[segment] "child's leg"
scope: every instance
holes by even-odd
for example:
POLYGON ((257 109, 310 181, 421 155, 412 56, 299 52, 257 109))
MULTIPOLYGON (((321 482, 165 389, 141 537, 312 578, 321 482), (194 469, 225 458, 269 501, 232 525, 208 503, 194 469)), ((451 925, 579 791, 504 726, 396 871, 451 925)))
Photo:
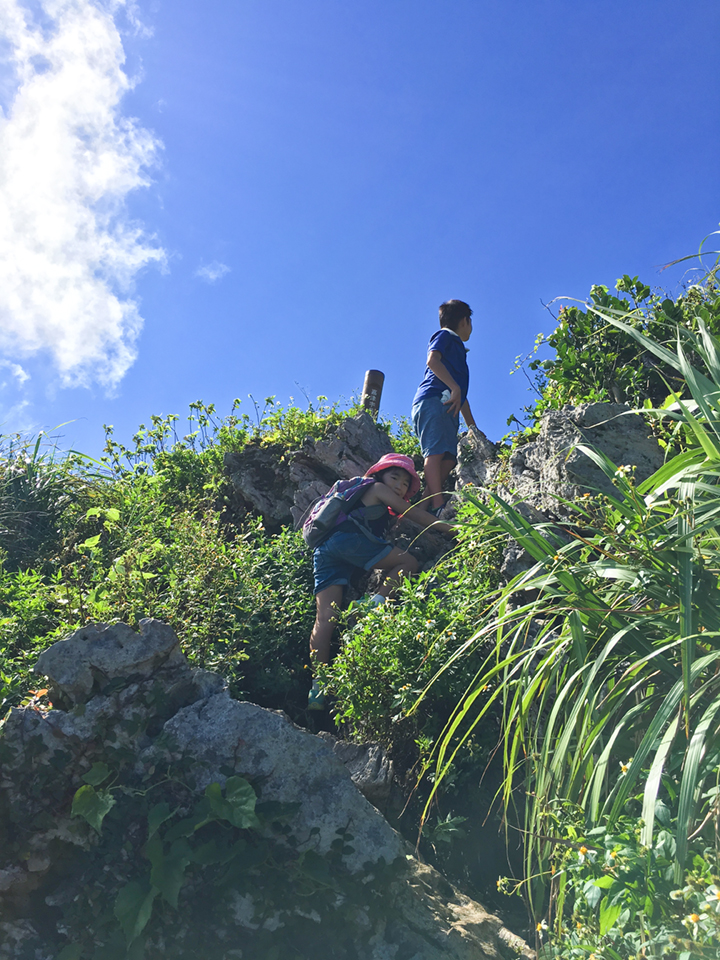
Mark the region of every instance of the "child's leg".
POLYGON ((444 485, 457 460, 448 453, 428 455, 424 461, 425 486, 424 496, 431 499, 429 506, 433 508, 442 507, 445 501, 442 492, 444 485))
POLYGON ((332 585, 316 593, 316 618, 310 639, 310 652, 311 660, 323 663, 328 663, 330 659, 330 647, 332 636, 336 623, 336 616, 342 602, 343 585, 332 585))
POLYGON ((417 572, 419 564, 416 558, 396 546, 387 556, 374 565, 374 569, 379 569, 387 572, 382 584, 378 590, 378 594, 387 598, 393 595, 403 578, 408 577, 417 572))

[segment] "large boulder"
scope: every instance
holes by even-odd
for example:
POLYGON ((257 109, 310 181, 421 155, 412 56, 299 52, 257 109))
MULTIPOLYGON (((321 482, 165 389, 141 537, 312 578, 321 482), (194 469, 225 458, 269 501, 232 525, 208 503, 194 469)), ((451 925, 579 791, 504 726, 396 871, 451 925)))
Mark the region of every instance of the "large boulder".
MULTIPOLYGON (((435 870, 418 862, 406 844, 356 786, 381 801, 392 774, 385 756, 373 744, 347 749, 331 738, 316 736, 292 724, 284 714, 231 699, 221 677, 189 667, 170 628, 156 621, 145 620, 138 635, 124 625, 91 625, 54 645, 42 655, 37 666, 64 707, 49 710, 38 702, 10 711, 0 731, 0 960, 53 960, 68 945, 67 932, 103 944, 119 888, 128 883, 125 906, 114 911, 127 933, 130 896, 153 897, 148 875, 167 892, 175 870, 181 878, 177 913, 165 903, 156 927, 149 926, 145 957, 216 958, 267 957, 302 923, 303 947, 297 946, 297 956, 316 956, 327 944, 325 921, 343 932, 332 956, 349 960, 455 960, 499 960, 530 952, 499 920, 452 887, 435 870), (264 813, 258 819, 246 811, 235 827, 252 828, 268 849, 285 851, 240 862, 243 871, 237 889, 231 879, 222 881, 223 898, 208 899, 207 913, 195 905, 207 894, 202 865, 223 861, 224 852, 208 854, 208 844, 189 848, 184 838, 206 820, 186 820, 211 795, 232 813, 231 788, 258 793, 264 813), (299 896, 276 898, 270 911, 263 877, 266 864, 283 878, 287 869, 300 877, 299 896), (170 833, 151 851, 149 823, 155 815, 155 832, 172 816, 180 831, 174 847, 170 833), (176 799, 162 812, 163 789, 176 799), (346 893, 331 893, 333 875, 346 893), (186 863, 200 864, 183 879, 186 863)), ((253 851, 252 839, 236 841, 253 851)))
MULTIPOLYGON (((539 433, 534 440, 516 447, 508 458, 501 458, 496 449, 481 434, 471 431, 459 440, 458 487, 478 487, 480 492, 491 490, 510 503, 531 523, 572 519, 574 501, 587 495, 608 494, 613 492, 612 480, 578 446, 594 447, 618 467, 623 467, 639 483, 646 479, 663 464, 663 454, 647 423, 624 404, 599 402, 582 404, 549 411, 541 418, 539 433)), ((508 542, 503 555, 501 574, 506 582, 533 566, 532 558, 514 542, 508 542)))
POLYGON ((616 465, 631 468, 636 482, 644 481, 663 464, 663 453, 646 422, 626 405, 602 402, 582 404, 549 411, 541 419, 539 433, 535 439, 515 448, 508 460, 502 461, 483 437, 471 431, 462 438, 459 450, 458 480, 460 486, 471 485, 496 488, 501 495, 531 507, 532 520, 552 516, 567 516, 571 509, 568 504, 585 494, 610 493, 613 488, 611 480, 578 446, 583 445, 597 449, 616 465))
POLYGON ((329 429, 325 437, 318 440, 306 440, 298 450, 285 453, 278 447, 249 444, 240 452, 225 454, 225 466, 235 497, 235 509, 241 513, 246 510, 258 513, 270 524, 297 524, 306 513, 310 505, 339 479, 348 479, 363 474, 369 467, 392 449, 389 437, 367 413, 361 413, 329 429))
POLYGON ((94 693, 104 688, 116 678, 145 678, 157 672, 164 665, 171 667, 184 662, 177 637, 169 626, 158 621, 147 619, 141 623, 139 634, 121 622, 110 627, 102 623, 89 625, 77 631, 69 638, 54 644, 39 656, 36 672, 51 678, 53 699, 56 703, 61 698, 73 705, 87 702, 94 693))

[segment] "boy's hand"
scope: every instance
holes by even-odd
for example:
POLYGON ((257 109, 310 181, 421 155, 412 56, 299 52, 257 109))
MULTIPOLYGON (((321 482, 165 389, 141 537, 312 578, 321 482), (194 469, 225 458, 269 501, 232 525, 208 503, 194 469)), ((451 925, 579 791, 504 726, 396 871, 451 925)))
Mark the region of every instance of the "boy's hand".
POLYGON ((462 404, 462 400, 460 387, 456 384, 451 390, 449 400, 443 401, 449 413, 454 416, 458 416, 462 404))

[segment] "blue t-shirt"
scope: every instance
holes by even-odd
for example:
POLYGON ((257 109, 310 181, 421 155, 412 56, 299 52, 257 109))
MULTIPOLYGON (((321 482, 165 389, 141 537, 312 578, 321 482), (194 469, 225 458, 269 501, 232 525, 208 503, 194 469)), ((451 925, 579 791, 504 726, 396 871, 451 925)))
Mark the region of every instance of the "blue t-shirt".
MULTIPOLYGON (((469 384, 469 371, 466 358, 467 350, 463 342, 459 336, 446 328, 442 328, 431 337, 428 346, 428 353, 435 351, 440 353, 444 364, 449 372, 460 387, 462 403, 466 401, 469 384)), ((413 401, 413 405, 428 397, 440 397, 449 387, 426 366, 425 374, 417 390, 413 401)))

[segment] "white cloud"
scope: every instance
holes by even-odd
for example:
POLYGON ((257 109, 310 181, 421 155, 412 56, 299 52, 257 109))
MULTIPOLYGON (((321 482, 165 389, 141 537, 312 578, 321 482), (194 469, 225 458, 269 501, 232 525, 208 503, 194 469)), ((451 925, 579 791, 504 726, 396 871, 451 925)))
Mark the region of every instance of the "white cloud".
POLYGON ((30 379, 30 375, 19 365, 5 360, 0 360, 0 369, 8 369, 13 377, 17 380, 20 386, 30 379))
POLYGON ((114 17, 123 7, 132 17, 134 6, 124 0, 39 0, 36 19, 19 0, 0 0, 0 31, 9 46, 13 83, 10 102, 0 120, 0 349, 8 356, 20 357, 48 351, 64 385, 85 385, 94 380, 110 388, 117 384, 136 357, 135 343, 143 322, 130 292, 133 279, 146 264, 165 262, 165 253, 128 217, 124 204, 128 193, 149 183, 147 170, 156 162, 161 144, 134 119, 121 116, 119 101, 132 84, 123 70, 124 52, 114 17))
POLYGON ((214 260, 212 263, 199 267, 194 274, 201 279, 209 283, 214 283, 230 272, 230 267, 223 263, 214 260))

